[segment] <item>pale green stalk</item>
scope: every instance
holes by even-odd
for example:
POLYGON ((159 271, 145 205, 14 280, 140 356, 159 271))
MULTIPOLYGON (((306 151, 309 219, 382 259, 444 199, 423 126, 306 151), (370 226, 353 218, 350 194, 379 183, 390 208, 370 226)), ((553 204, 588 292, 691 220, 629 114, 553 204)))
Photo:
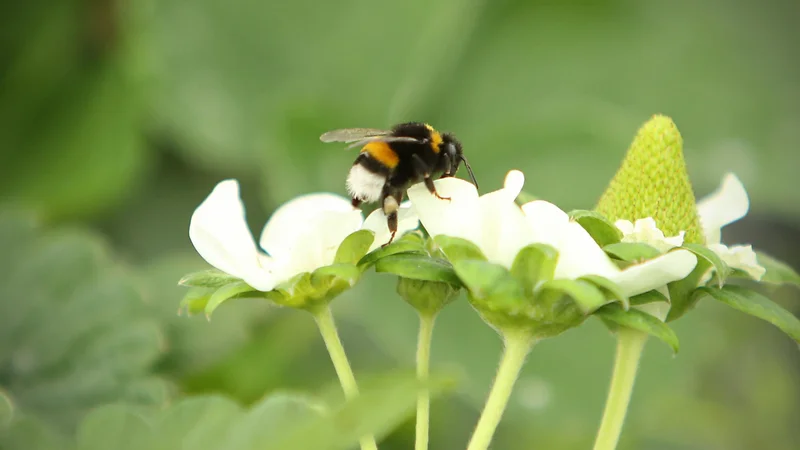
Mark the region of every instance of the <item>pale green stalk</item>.
MULTIPOLYGON (((432 336, 436 315, 422 312, 419 314, 420 320, 420 324, 417 347, 416 362, 416 371, 418 380, 422 383, 427 383, 429 376, 429 367, 432 336)), ((415 450, 427 450, 429 437, 429 423, 430 393, 427 387, 423 387, 418 391, 417 402, 416 427, 415 450)))
MULTIPOLYGON (((326 307, 314 312, 314 316, 323 339, 329 353, 344 393, 346 399, 349 400, 358 396, 358 389, 356 381, 337 331, 331 311, 329 307, 326 307)), ((366 436, 361 438, 360 442, 362 450, 377 450, 376 442, 373 436, 366 436)))
POLYGON ((635 380, 639 363, 648 335, 643 332, 622 327, 617 333, 617 346, 613 373, 603 417, 593 450, 614 450, 618 442, 624 422, 635 380))
POLYGON ((505 410, 512 391, 521 369, 529 352, 535 341, 528 333, 504 333, 505 349, 497 373, 496 378, 481 416, 468 446, 468 450, 486 450, 490 445, 492 438, 505 410))

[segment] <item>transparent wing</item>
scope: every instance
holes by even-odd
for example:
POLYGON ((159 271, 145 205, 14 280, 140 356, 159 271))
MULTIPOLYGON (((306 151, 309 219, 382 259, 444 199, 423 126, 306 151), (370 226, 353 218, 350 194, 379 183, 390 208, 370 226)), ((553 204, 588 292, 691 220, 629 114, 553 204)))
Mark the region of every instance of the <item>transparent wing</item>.
POLYGON ((346 147, 349 149, 357 147, 361 147, 371 142, 385 142, 389 143, 396 142, 423 142, 415 138, 408 137, 382 136, 378 136, 374 137, 371 137, 354 142, 346 147))
POLYGON ((348 129, 341 129, 329 131, 320 136, 320 140, 327 143, 334 142, 349 142, 360 141, 370 137, 385 136, 391 133, 391 131, 378 129, 366 128, 350 128, 348 129))

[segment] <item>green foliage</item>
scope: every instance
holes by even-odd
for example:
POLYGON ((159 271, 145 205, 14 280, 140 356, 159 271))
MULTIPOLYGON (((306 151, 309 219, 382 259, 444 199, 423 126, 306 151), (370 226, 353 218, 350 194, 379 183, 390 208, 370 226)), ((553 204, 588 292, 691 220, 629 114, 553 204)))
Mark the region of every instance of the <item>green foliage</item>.
POLYGON ((450 262, 455 263, 461 260, 479 260, 486 261, 486 258, 478 247, 473 243, 465 239, 441 235, 434 238, 434 241, 450 262))
POLYGON ((700 287, 695 295, 699 297, 706 295, 744 313, 751 315, 771 323, 796 341, 800 343, 800 320, 791 313, 774 302, 755 291, 744 287, 732 285, 727 285, 721 288, 707 287, 700 287))
POLYGON ((189 287, 212 288, 219 288, 232 283, 239 279, 215 269, 211 269, 189 274, 180 279, 178 284, 189 287))
POLYGON ((357 264, 362 267, 369 267, 382 258, 393 255, 405 253, 416 254, 427 254, 424 239, 419 232, 412 232, 404 235, 389 245, 384 247, 379 247, 365 255, 357 264))
POLYGON ((588 210, 574 210, 569 213, 570 218, 578 222, 593 238, 602 248, 613 244, 619 243, 623 236, 621 231, 608 219, 604 216, 594 211, 588 210))
POLYGON ((785 263, 778 260, 762 252, 757 252, 757 262, 766 269, 766 272, 762 278, 762 282, 774 284, 793 284, 800 287, 800 275, 791 267, 785 263))
POLYGON ((729 275, 730 269, 728 266, 715 252, 704 246, 697 244, 686 244, 680 248, 682 248, 690 251, 698 257, 698 261, 705 260, 707 263, 702 266, 710 266, 713 270, 718 287, 722 287, 725 283, 728 273, 729 275))
POLYGON ((374 232, 367 230, 359 230, 348 236, 340 245, 334 259, 334 264, 343 264, 356 265, 367 253, 374 240, 374 232))
POLYGON ((0 248, 4 249, 0 258, 0 368, 0 388, 6 393, 4 402, 10 402, 13 417, 28 414, 38 417, 46 423, 67 429, 75 425, 84 412, 98 405, 114 401, 142 405, 159 405, 166 401, 169 385, 152 374, 152 366, 163 353, 163 336, 159 326, 144 303, 133 278, 116 264, 96 236, 72 229, 40 230, 28 216, 8 211, 0 213, 0 248))
POLYGON ((424 255, 409 253, 397 254, 385 257, 377 261, 375 265, 376 271, 390 273, 397 275, 404 278, 436 282, 444 282, 460 288, 462 283, 450 263, 446 261, 424 255))
POLYGON ((627 262, 633 263, 650 260, 661 255, 660 251, 650 245, 643 243, 639 243, 617 242, 619 243, 610 244, 603 247, 604 251, 614 258, 627 262))
POLYGON ((656 337, 671 347, 674 353, 678 353, 679 347, 678 338, 672 329, 659 319, 653 316, 635 308, 625 310, 618 305, 613 304, 604 306, 597 311, 596 315, 609 325, 613 329, 617 326, 621 326, 641 331, 656 337))
POLYGON ((517 279, 522 285, 525 292, 533 292, 540 283, 553 279, 558 258, 558 253, 553 247, 542 244, 532 244, 521 249, 515 258, 510 270, 513 277, 517 279))
MULTIPOLYGON (((177 448, 191 448, 201 450, 250 449, 300 450, 311 448, 323 450, 345 450, 356 444, 360 436, 369 433, 384 436, 412 413, 416 391, 421 387, 413 376, 405 374, 389 374, 370 378, 358 399, 339 405, 326 405, 320 400, 308 396, 279 392, 267 396, 247 410, 233 401, 221 396, 201 396, 185 398, 163 410, 139 408, 118 404, 103 406, 92 411, 83 420, 77 430, 74 448, 78 450, 97 450, 111 447, 127 450, 169 450, 177 448)), ((9 433, 1 435, 10 450, 61 448, 72 448, 70 444, 39 424, 21 421, 12 425, 9 433), (41 443, 46 439, 53 442, 51 446, 24 447, 33 443, 41 443)), ((453 384, 451 378, 436 375, 426 385, 435 397, 453 384)))

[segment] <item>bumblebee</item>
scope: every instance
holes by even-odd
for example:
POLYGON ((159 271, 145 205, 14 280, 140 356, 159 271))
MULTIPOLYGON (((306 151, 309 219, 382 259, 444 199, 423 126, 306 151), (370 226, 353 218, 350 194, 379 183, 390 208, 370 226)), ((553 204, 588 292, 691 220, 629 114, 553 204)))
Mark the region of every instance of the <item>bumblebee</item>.
POLYGON ((326 132, 319 138, 323 142, 342 142, 351 144, 346 148, 362 147, 360 152, 349 172, 346 183, 354 207, 358 207, 362 202, 378 202, 387 218, 387 224, 392 236, 384 246, 392 242, 397 231, 399 206, 409 186, 423 181, 431 194, 442 200, 451 200, 438 194, 432 178, 439 174, 441 178, 455 176, 462 162, 466 166, 473 184, 477 185, 472 169, 463 154, 462 145, 451 133, 441 133, 428 124, 416 122, 398 124, 390 130, 363 128, 342 129, 326 132))

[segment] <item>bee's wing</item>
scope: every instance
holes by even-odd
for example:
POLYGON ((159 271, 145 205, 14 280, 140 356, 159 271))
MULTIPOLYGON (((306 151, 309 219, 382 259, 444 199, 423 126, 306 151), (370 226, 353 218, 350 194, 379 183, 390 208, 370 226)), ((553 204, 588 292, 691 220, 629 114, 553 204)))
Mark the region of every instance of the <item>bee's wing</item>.
POLYGON ((415 138, 399 136, 401 137, 393 136, 376 136, 374 137, 370 137, 356 141, 347 146, 347 149, 349 149, 357 147, 361 147, 371 142, 384 142, 388 143, 397 142, 423 142, 415 138))
POLYGON ((366 138, 381 136, 385 136, 391 133, 391 131, 368 128, 351 128, 347 129, 341 129, 329 131, 320 136, 321 141, 326 143, 335 142, 346 142, 346 143, 363 140, 366 138))

